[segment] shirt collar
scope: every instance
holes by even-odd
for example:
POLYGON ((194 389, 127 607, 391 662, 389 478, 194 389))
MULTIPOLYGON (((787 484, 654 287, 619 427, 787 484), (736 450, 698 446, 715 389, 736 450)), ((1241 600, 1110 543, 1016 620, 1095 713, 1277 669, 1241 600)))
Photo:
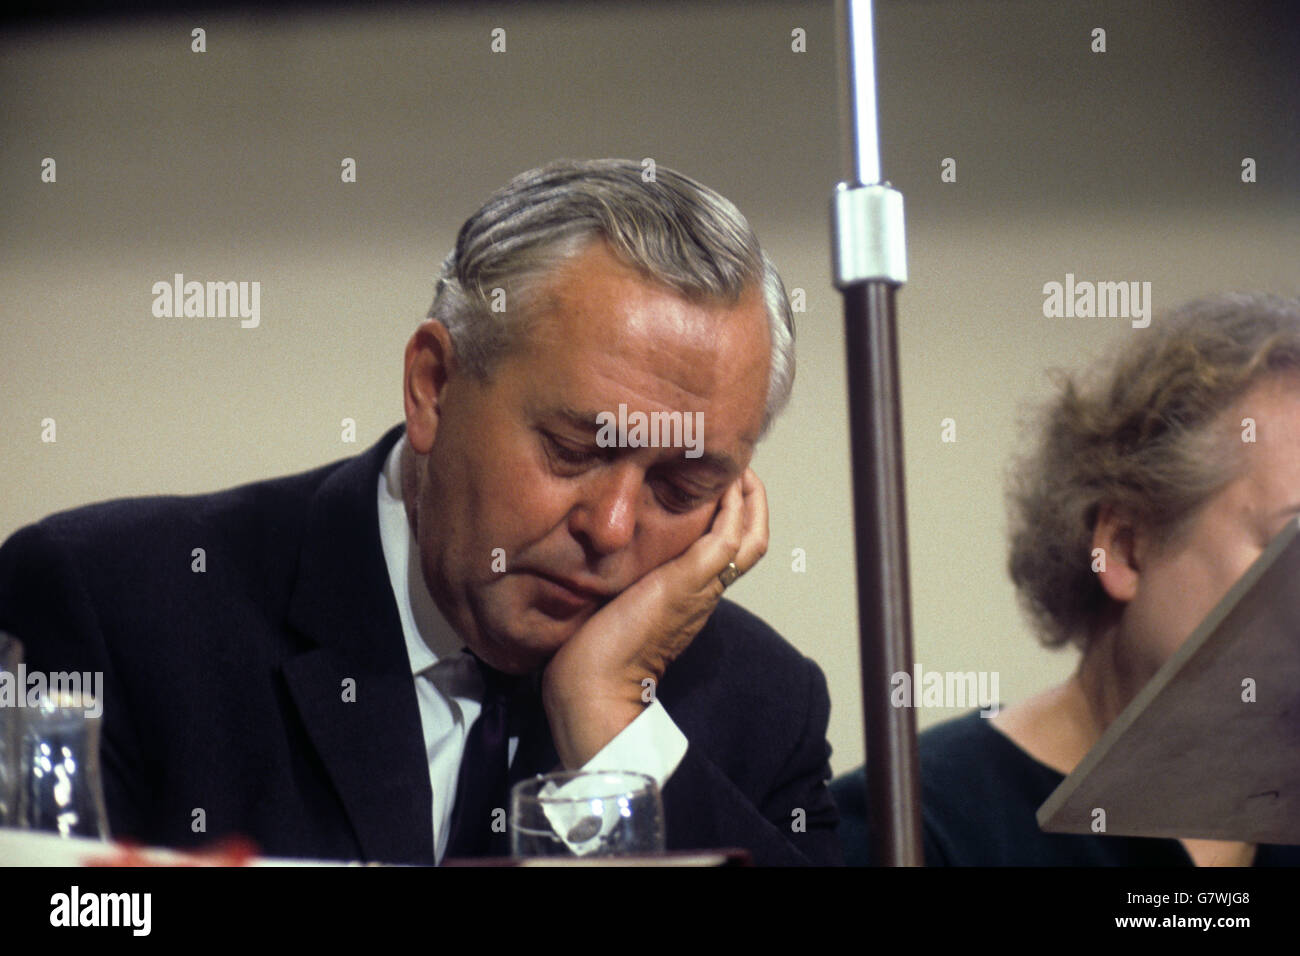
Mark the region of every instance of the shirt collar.
POLYGON ((453 657, 465 649, 465 644, 437 606, 425 583, 420 567, 419 552, 414 540, 402 495, 401 462, 408 445, 404 434, 390 452, 378 480, 378 504, 381 544, 405 639, 413 675, 421 674, 443 660, 453 657))

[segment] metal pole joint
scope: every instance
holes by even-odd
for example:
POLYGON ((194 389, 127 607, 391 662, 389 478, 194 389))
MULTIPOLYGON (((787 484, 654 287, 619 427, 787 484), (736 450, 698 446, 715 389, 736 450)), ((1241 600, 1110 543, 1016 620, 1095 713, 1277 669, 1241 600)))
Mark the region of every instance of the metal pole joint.
POLYGON ((855 185, 840 182, 832 195, 830 203, 832 274, 834 285, 841 290, 866 281, 884 281, 896 286, 906 284, 907 274, 903 195, 887 184, 855 185))

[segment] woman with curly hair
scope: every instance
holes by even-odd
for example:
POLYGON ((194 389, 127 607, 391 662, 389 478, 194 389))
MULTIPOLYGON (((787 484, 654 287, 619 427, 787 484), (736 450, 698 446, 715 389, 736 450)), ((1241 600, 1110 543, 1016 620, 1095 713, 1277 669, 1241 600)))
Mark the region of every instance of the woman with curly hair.
MULTIPOLYGON (((977 712, 931 727, 919 736, 925 852, 928 865, 1300 865, 1300 849, 1220 841, 1042 833, 1034 812, 1284 526, 1300 513, 1300 300, 1255 294, 1226 294, 1191 302, 1123 342, 1118 352, 1083 376, 1060 375, 1058 395, 1045 407, 1032 451, 1012 471, 1009 573, 1044 645, 1073 645, 1081 652, 1078 667, 1067 681, 984 719, 977 712)), ((848 863, 866 863, 866 813, 861 770, 832 785, 844 818, 841 828, 848 863)))

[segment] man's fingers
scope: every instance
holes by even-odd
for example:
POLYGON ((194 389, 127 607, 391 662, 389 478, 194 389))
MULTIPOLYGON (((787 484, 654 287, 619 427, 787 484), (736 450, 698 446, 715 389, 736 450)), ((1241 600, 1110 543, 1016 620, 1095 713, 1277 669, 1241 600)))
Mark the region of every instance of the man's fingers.
POLYGON ((713 523, 712 529, 700 542, 709 545, 708 552, 709 564, 718 566, 718 573, 729 562, 734 561, 743 540, 745 529, 745 504, 740 479, 729 486, 722 499, 720 510, 713 523))
POLYGON ((741 575, 752 568, 766 551, 768 540, 768 514, 765 492, 761 482, 750 469, 743 475, 730 485, 724 494, 710 531, 695 543, 683 557, 683 574, 690 579, 689 586, 711 592, 715 598, 722 593, 723 587, 719 576, 733 562, 741 575))
POLYGON ((742 574, 756 565, 766 552, 769 541, 769 515, 764 485, 752 469, 747 469, 742 476, 742 488, 744 508, 744 531, 741 543, 734 561, 742 574))

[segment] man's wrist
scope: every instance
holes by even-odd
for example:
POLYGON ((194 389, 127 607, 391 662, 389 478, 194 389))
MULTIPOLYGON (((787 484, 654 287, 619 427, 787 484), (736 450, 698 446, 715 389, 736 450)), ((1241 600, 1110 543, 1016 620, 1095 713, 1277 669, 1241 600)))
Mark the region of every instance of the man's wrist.
POLYGON ((646 704, 642 702, 641 687, 638 683, 622 689, 623 693, 595 691, 581 696, 567 696, 543 687, 543 705, 546 712, 557 754, 566 770, 576 770, 584 765, 629 725, 645 710, 646 704))

